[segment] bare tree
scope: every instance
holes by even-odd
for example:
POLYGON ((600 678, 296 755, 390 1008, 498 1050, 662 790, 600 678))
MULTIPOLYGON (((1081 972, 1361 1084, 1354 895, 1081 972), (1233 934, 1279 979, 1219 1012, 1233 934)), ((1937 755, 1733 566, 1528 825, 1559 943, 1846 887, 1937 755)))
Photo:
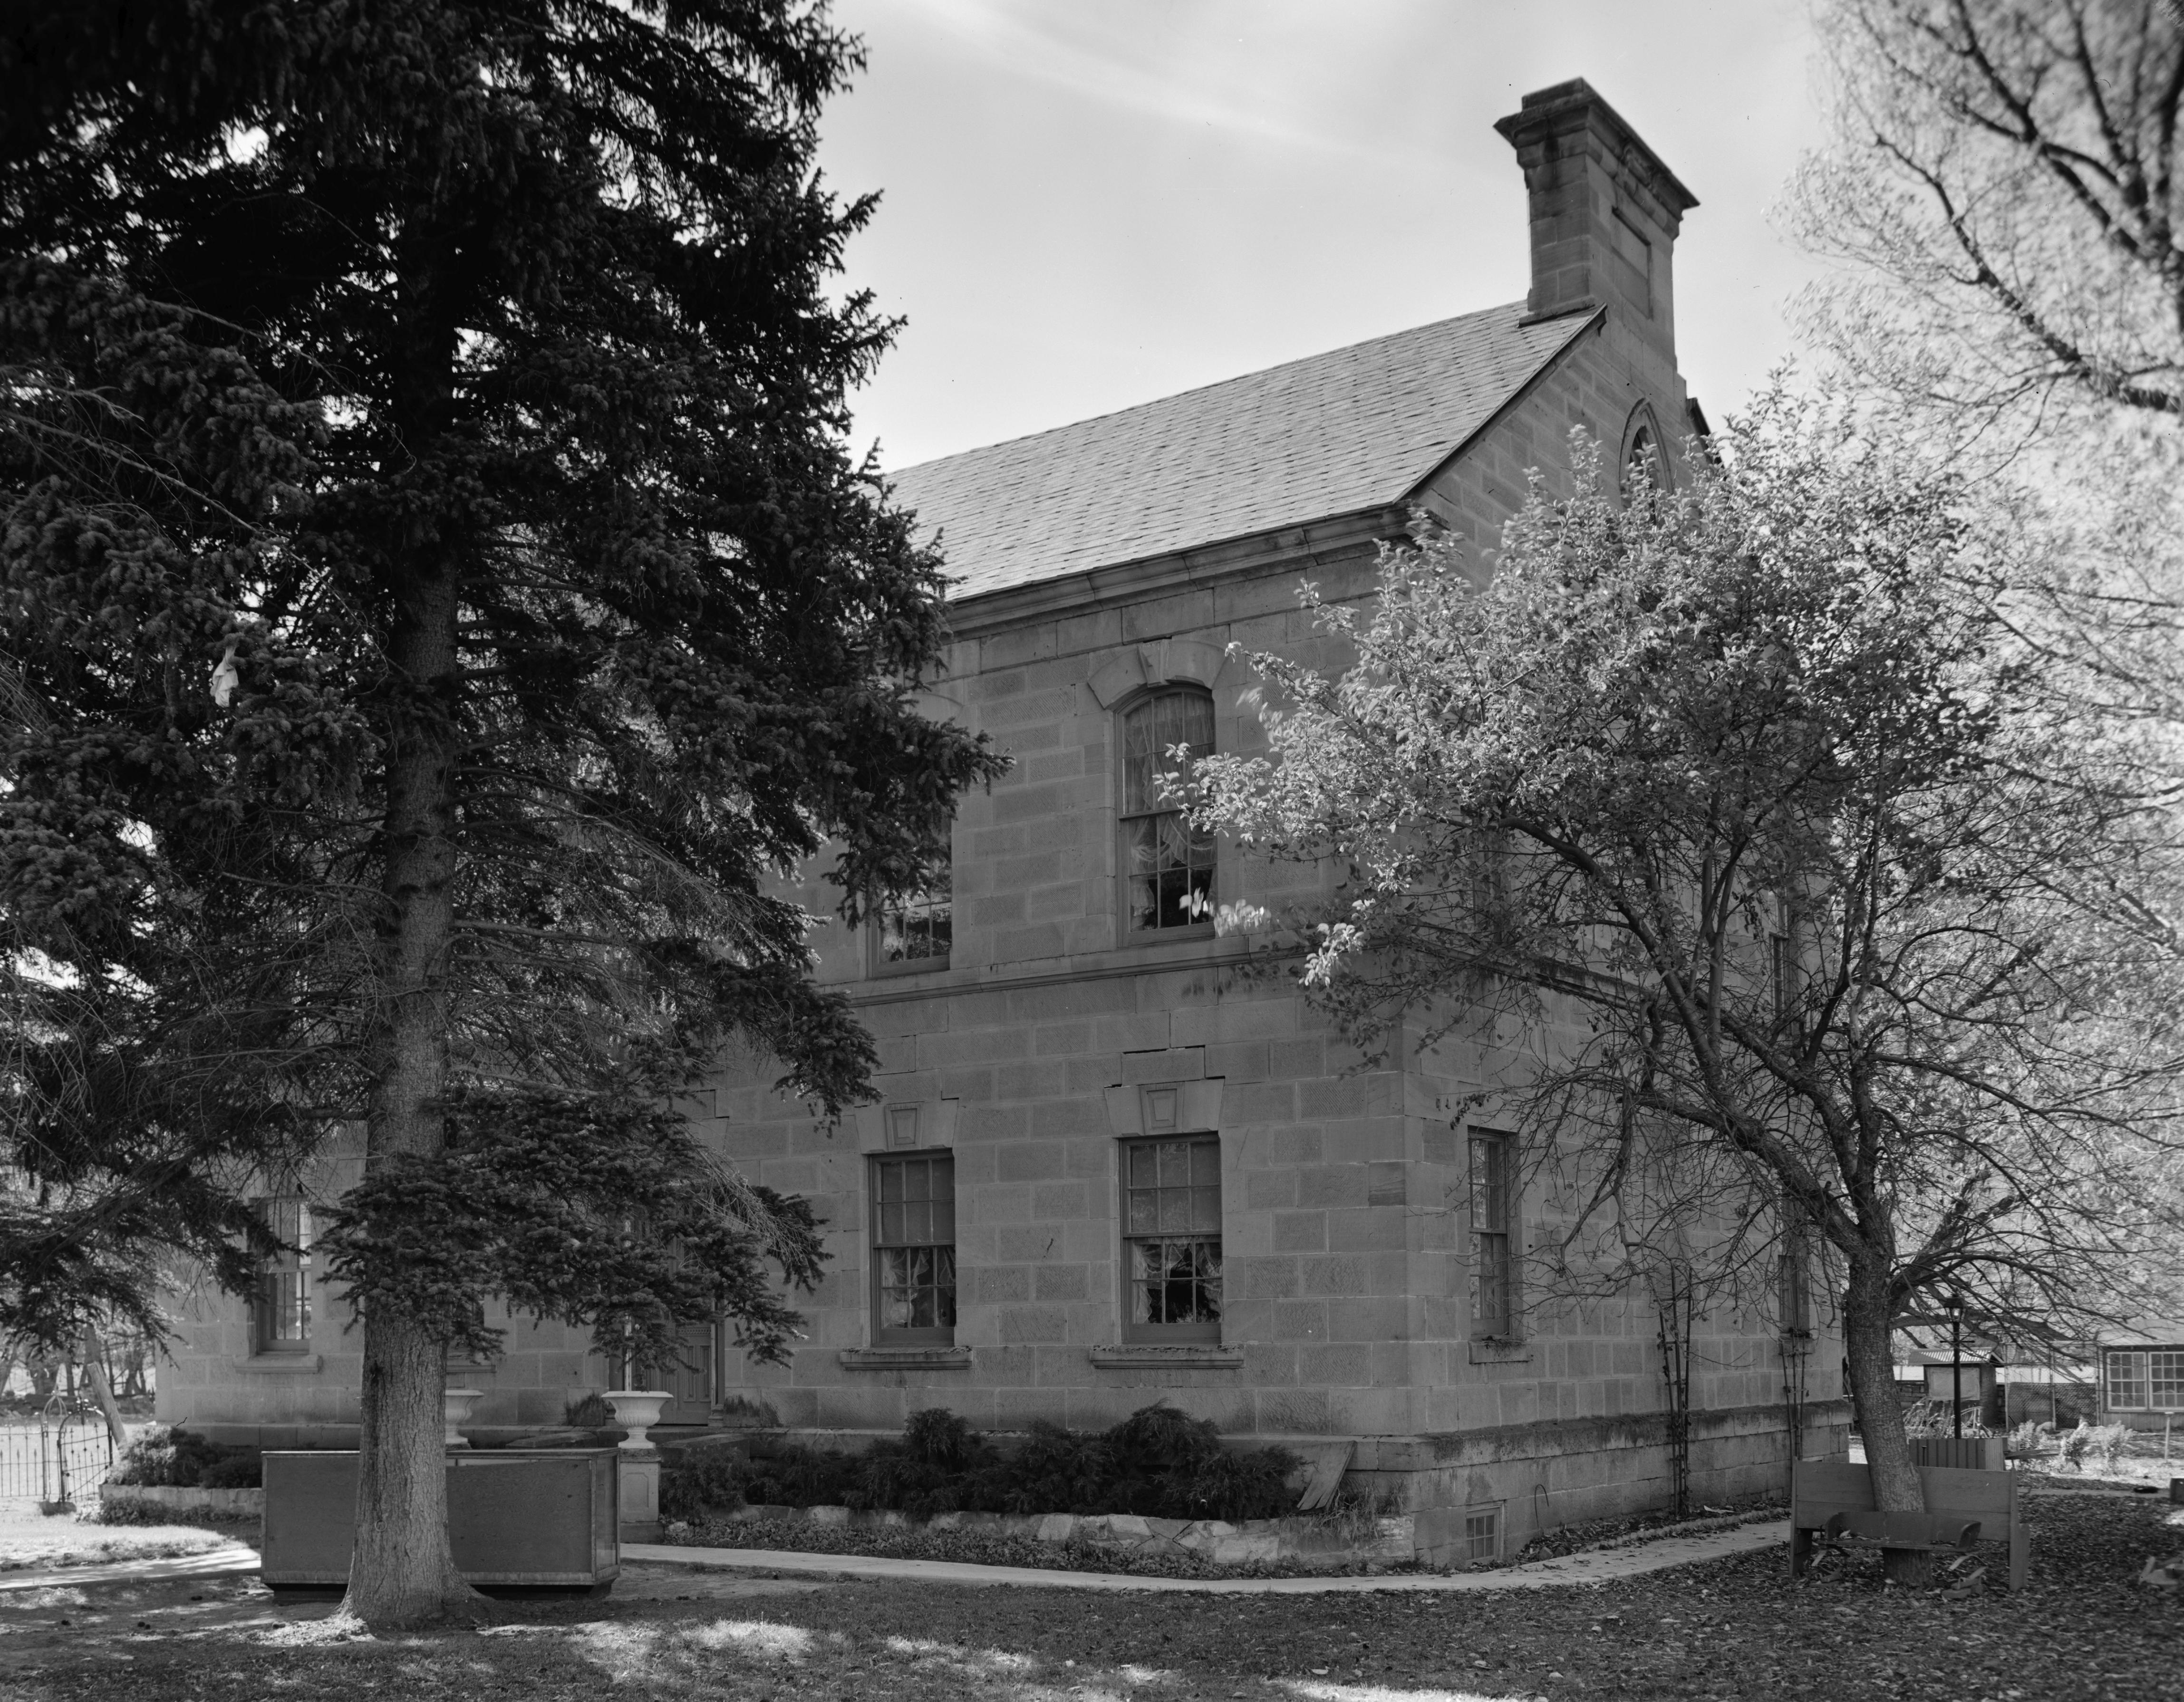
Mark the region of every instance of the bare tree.
POLYGON ((2184 724, 2184 177, 2180 172, 2179 114, 2184 114, 2184 8, 2176 0, 1830 0, 1819 16, 1835 108, 1832 144, 1802 165, 1786 200, 1796 233, 1844 269, 1807 294, 1799 314, 1831 377, 1936 452, 1975 475, 2003 474, 2041 490, 2070 568, 1996 589, 2020 641, 2065 656, 2114 710, 2184 724))
POLYGON ((2184 412, 2184 188, 2179 172, 2179 114, 2184 111, 2184 8, 2164 0, 1835 0, 1822 19, 1836 94, 1837 145, 1804 167, 1791 199, 1802 231, 1816 246, 1864 268, 1864 275, 1824 296, 1814 323, 1834 355, 1885 386, 1983 423, 2021 409, 2116 407, 2172 418, 2184 412))

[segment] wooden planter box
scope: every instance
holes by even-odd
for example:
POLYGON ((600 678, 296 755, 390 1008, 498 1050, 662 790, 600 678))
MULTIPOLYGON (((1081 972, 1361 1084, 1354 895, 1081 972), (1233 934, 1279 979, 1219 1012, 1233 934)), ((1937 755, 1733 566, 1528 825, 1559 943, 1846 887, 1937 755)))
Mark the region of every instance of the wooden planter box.
MULTIPOLYGON (((447 1456, 448 1532, 455 1566, 466 1581, 482 1588, 603 1591, 618 1574, 616 1454, 614 1449, 513 1449, 451 1451, 447 1456)), ((264 1455, 265 1506, 260 1577, 274 1589, 320 1589, 346 1586, 354 1545, 359 1455, 354 1451, 268 1451, 264 1455)))

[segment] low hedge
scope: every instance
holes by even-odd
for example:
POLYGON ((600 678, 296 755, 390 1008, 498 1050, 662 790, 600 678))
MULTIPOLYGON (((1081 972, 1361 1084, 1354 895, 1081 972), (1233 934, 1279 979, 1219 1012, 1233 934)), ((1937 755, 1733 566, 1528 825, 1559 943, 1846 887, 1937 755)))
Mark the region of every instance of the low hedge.
POLYGON ((749 1461, 712 1449, 685 1450, 663 1462, 660 1510, 671 1520, 749 1502, 798 1506, 831 1505, 898 1510, 920 1518, 951 1511, 1121 1513, 1171 1518, 1239 1520, 1278 1516, 1293 1510, 1295 1496, 1284 1482, 1301 1462, 1280 1447, 1224 1448, 1214 1427, 1161 1403, 1140 1410, 1106 1432, 1086 1433, 1036 1421, 1020 1445, 1005 1451, 946 1410, 929 1409, 911 1415, 901 1438, 882 1440, 856 1454, 789 1444, 749 1461))
POLYGON ((262 1455, 255 1447, 218 1444, 178 1427, 148 1430, 123 1452, 107 1479, 109 1483, 123 1486, 227 1488, 262 1487, 262 1455))

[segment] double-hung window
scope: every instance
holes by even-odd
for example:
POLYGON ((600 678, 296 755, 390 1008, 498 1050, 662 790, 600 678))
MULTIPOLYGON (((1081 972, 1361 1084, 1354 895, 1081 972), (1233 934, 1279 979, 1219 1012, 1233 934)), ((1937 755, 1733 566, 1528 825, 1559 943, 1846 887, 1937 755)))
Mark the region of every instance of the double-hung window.
POLYGON ((1469 1137, 1469 1203, 1472 1278, 1472 1336, 1477 1339, 1510 1338, 1515 1332, 1515 1279, 1512 1235, 1513 1212, 1513 1142, 1508 1135, 1481 1132, 1469 1137))
POLYGON ((1782 1250, 1780 1256, 1778 1298, 1779 1327, 1785 1337, 1809 1338, 1812 1329, 1810 1282, 1811 1249, 1805 1210, 1796 1201, 1785 1198, 1782 1208, 1782 1250))
POLYGON ((952 865, 944 857, 922 886, 885 899, 880 909, 876 953, 876 970, 883 974, 947 968, 952 938, 952 865))
POLYGON ((1223 1303, 1223 1254, 1219 1139, 1213 1134, 1132 1140, 1122 1147, 1126 1300, 1124 1340, 1134 1342, 1218 1342, 1223 1303))
POLYGON ((955 1196, 952 1154, 944 1152, 872 1160, 873 1338, 875 1346, 952 1346, 956 1304, 955 1196))
POLYGON ((309 1204, 298 1193, 286 1193, 258 1202, 264 1226, 281 1245, 259 1264, 254 1308, 254 1349, 260 1354, 304 1354, 309 1350, 312 1297, 310 1293, 312 1226, 309 1204))
POLYGON ((1207 755, 1213 748, 1213 713, 1211 698, 1197 690, 1164 690, 1138 703, 1122 715, 1123 765, 1122 827, 1125 910, 1133 936, 1212 926, 1215 900, 1215 843, 1212 833, 1191 826, 1184 811, 1162 795, 1159 776, 1177 768, 1176 748, 1186 747, 1191 757, 1207 755))

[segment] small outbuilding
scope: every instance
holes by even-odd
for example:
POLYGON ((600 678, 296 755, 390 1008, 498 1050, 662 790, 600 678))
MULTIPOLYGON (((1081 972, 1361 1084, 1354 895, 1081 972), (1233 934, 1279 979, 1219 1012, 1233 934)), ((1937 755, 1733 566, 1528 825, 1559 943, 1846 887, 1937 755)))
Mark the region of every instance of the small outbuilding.
POLYGON ((2146 1317, 2103 1332, 2098 1343, 2099 1422, 2126 1424, 2140 1430, 2168 1431, 2184 1416, 2184 1321, 2146 1317))

